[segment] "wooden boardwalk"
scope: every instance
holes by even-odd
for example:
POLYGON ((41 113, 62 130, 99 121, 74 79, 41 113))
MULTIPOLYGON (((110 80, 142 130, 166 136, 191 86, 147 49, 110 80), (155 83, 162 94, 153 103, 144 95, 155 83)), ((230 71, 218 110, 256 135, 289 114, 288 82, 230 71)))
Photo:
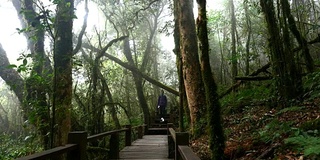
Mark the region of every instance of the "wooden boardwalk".
POLYGON ((144 159, 155 160, 169 160, 168 157, 168 146, 167 135, 147 135, 143 136, 143 139, 139 139, 133 142, 131 146, 128 146, 124 148, 124 149, 120 151, 120 159, 125 160, 123 159, 134 160, 144 159))

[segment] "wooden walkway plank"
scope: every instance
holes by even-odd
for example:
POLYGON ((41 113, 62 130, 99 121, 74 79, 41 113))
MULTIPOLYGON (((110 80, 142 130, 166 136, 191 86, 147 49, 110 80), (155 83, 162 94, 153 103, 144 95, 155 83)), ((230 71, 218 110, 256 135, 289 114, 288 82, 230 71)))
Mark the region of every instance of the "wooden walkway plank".
POLYGON ((168 158, 168 152, 167 135, 146 135, 141 139, 139 139, 133 142, 131 146, 128 146, 124 148, 124 149, 120 151, 120 159, 123 160, 140 160, 146 159, 153 160, 171 160, 169 159, 168 158))

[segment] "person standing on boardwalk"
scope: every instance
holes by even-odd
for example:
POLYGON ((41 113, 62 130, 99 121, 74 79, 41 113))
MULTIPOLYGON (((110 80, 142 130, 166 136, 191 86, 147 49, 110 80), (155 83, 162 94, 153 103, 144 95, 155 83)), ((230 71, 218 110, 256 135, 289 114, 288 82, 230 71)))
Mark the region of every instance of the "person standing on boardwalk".
POLYGON ((164 94, 164 92, 165 91, 161 90, 161 94, 158 99, 158 108, 160 108, 160 111, 161 121, 164 121, 164 118, 163 118, 165 114, 165 109, 167 105, 167 98, 164 94))

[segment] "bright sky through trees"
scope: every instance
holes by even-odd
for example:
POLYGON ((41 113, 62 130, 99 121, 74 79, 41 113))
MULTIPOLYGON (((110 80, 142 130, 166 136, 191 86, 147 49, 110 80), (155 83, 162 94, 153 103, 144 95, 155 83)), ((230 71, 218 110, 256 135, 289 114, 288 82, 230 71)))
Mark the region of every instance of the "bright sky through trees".
MULTIPOLYGON (((0 7, 0 19, 2 22, 0 26, 0 42, 5 50, 9 59, 11 63, 16 63, 16 59, 18 58, 20 54, 26 51, 27 47, 25 38, 22 34, 18 34, 17 28, 21 28, 20 23, 18 19, 16 11, 13 6, 11 2, 7 0, 1 0, 0 7)), ((91 6, 88 21, 88 32, 92 31, 93 26, 96 26, 101 20, 97 18, 99 14, 96 9, 91 6)), ((79 11, 83 11, 83 7, 79 5, 77 16, 79 17, 74 22, 74 26, 75 30, 79 30, 82 24, 82 20, 84 13, 80 13, 79 11)), ((173 42, 173 37, 168 37, 162 36, 162 41, 170 43, 163 43, 164 47, 169 51, 172 51, 174 43, 173 42)), ((222 7, 221 0, 213 1, 215 0, 208 0, 208 8, 216 10, 222 7)), ((197 8, 195 4, 194 12, 196 17, 197 8)))

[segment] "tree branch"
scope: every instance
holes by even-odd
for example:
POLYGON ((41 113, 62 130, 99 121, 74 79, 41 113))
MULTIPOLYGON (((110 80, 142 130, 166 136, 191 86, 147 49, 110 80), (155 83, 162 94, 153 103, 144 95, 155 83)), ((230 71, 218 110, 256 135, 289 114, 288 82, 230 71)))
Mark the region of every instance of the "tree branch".
POLYGON ((88 0, 85 0, 85 14, 83 23, 82 28, 79 34, 78 38, 78 42, 76 46, 73 51, 73 55, 75 55, 80 50, 82 43, 82 39, 84 34, 87 27, 87 20, 89 12, 88 5, 88 0))
POLYGON ((95 48, 95 47, 85 43, 83 46, 84 47, 88 49, 90 49, 96 52, 103 53, 105 54, 102 54, 111 60, 115 62, 121 66, 133 72, 134 72, 152 84, 153 84, 173 94, 177 96, 179 96, 179 92, 174 89, 170 87, 165 85, 158 81, 141 72, 140 70, 133 66, 128 64, 128 63, 123 62, 119 59, 105 52, 103 52, 97 48, 95 48))

